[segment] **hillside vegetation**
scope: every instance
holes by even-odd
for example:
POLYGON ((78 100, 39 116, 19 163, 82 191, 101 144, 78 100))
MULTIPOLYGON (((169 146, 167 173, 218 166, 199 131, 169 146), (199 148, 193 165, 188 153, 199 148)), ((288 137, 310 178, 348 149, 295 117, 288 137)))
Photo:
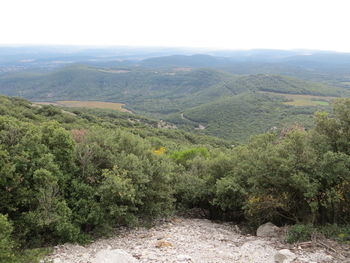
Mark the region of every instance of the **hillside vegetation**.
POLYGON ((228 143, 209 137, 197 136, 176 130, 153 129, 151 120, 141 118, 133 123, 128 120, 132 115, 109 110, 74 110, 72 115, 52 106, 37 107, 26 101, 18 98, 0 97, 0 192, 2 199, 0 206, 0 262, 34 262, 35 250, 22 250, 66 242, 85 242, 109 232, 114 226, 133 225, 172 214, 176 210, 196 207, 208 211, 210 218, 223 219, 246 223, 253 227, 270 220, 278 225, 291 224, 309 224, 316 226, 327 224, 336 224, 327 235, 338 235, 342 224, 341 240, 346 241, 350 236, 349 227, 343 224, 349 222, 350 182, 350 99, 336 100, 333 113, 318 112, 315 117, 315 128, 306 131, 300 126, 280 131, 275 130, 252 138, 247 144, 233 147, 228 143))
MULTIPOLYGON (((349 96, 349 89, 332 86, 322 83, 312 82, 284 76, 267 74, 247 75, 235 75, 215 69, 191 68, 172 64, 167 67, 149 66, 153 63, 167 58, 147 59, 148 67, 98 68, 83 66, 73 66, 46 73, 28 73, 7 74, 0 77, 0 92, 7 95, 20 95, 33 101, 52 102, 65 100, 94 101, 101 101, 125 104, 125 108, 133 112, 153 118, 169 121, 188 131, 219 137, 232 140, 246 141, 253 135, 264 132, 273 127, 282 128, 284 125, 298 123, 311 127, 310 117, 317 109, 330 110, 329 104, 323 103, 322 97, 334 97, 349 96), (261 95, 265 92, 295 95, 311 95, 321 97, 317 102, 293 104, 288 97, 261 95)), ((194 63, 198 60, 208 59, 207 57, 185 57, 194 63)), ((182 57, 178 58, 183 61, 182 57)))
POLYGON ((278 97, 255 93, 244 93, 237 96, 225 98, 214 102, 198 106, 185 111, 183 116, 195 123, 199 123, 205 127, 205 133, 214 135, 217 134, 225 138, 229 138, 239 142, 247 140, 250 135, 262 133, 274 129, 279 129, 297 124, 304 125, 307 129, 313 126, 313 114, 315 111, 315 107, 306 107, 298 108, 282 104, 283 100, 278 97))

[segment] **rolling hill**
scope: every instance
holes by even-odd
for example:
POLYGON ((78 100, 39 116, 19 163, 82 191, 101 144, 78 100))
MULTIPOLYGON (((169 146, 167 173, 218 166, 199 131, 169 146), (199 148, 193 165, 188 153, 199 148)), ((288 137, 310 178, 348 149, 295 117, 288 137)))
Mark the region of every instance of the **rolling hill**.
MULTIPOLYGON (((234 75, 227 72, 215 69, 172 66, 168 68, 133 67, 113 68, 99 68, 81 65, 75 65, 44 73, 33 73, 25 72, 0 76, 0 93, 11 96, 21 96, 31 100, 47 102, 52 101, 72 100, 116 102, 125 104, 125 108, 142 115, 172 122, 186 130, 212 135, 224 138, 244 141, 252 135, 265 131, 274 126, 279 127, 293 123, 299 122, 307 126, 311 115, 320 107, 327 109, 327 103, 319 103, 315 106, 303 105, 297 107, 285 104, 294 100, 289 98, 281 96, 277 94, 290 94, 324 96, 348 96, 348 89, 328 85, 324 83, 307 81, 295 78, 272 74, 234 75)), ((208 57, 198 56, 192 63, 196 63, 196 59, 204 60, 208 57)), ((149 58, 148 62, 155 61, 149 58)))
POLYGON ((231 139, 235 141, 246 141, 252 135, 267 132, 271 130, 278 129, 296 124, 300 124, 306 127, 311 127, 313 120, 312 116, 316 109, 321 109, 326 110, 326 107, 295 107, 283 104, 283 99, 276 96, 272 96, 267 94, 254 93, 246 92, 239 95, 218 100, 211 103, 201 105, 184 111, 183 116, 194 124, 201 125, 202 129, 198 129, 201 133, 214 135, 231 139))

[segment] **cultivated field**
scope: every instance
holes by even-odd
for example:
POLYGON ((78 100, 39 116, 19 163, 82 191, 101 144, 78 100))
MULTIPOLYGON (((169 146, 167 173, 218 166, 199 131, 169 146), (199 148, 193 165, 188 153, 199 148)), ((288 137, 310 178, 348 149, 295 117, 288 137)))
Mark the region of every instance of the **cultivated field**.
POLYGON ((72 107, 77 107, 96 108, 107 109, 111 109, 123 112, 127 112, 132 113, 126 109, 123 108, 124 104, 118 103, 107 102, 95 101, 58 101, 56 102, 36 102, 36 104, 41 104, 46 105, 44 104, 49 104, 57 106, 72 107))
POLYGON ((337 97, 326 96, 306 95, 289 94, 273 92, 261 92, 261 93, 273 95, 280 96, 287 98, 289 101, 284 102, 284 104, 296 106, 317 106, 319 105, 328 106, 332 100, 336 99, 337 97))

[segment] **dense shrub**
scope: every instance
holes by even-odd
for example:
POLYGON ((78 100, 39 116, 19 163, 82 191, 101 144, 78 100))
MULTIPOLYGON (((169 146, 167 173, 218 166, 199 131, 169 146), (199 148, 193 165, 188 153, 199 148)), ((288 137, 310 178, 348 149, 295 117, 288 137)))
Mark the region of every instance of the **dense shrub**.
POLYGON ((170 184, 173 171, 173 164, 168 162, 167 158, 153 153, 151 145, 146 141, 135 135, 119 130, 102 129, 97 127, 83 133, 79 141, 75 142, 72 134, 64 129, 56 122, 46 122, 36 125, 21 121, 14 118, 0 117, 0 169, 1 173, 0 184, 0 190, 3 198, 0 207, 0 212, 8 215, 14 224, 15 235, 23 245, 37 246, 53 242, 70 242, 86 240, 87 235, 106 232, 106 230, 121 224, 131 224, 137 222, 138 218, 151 219, 155 217, 171 213, 173 209, 173 190, 170 184))
POLYGON ((198 156, 198 157, 209 158, 209 153, 207 149, 203 147, 197 147, 199 148, 194 148, 186 150, 176 152, 172 153, 171 157, 175 162, 184 166, 187 167, 189 166, 189 162, 193 160, 194 158, 198 156))
POLYGON ((347 225, 339 226, 341 225, 333 224, 317 225, 317 226, 310 224, 304 225, 306 224, 296 224, 288 228, 288 233, 286 238, 286 242, 291 243, 307 241, 312 239, 313 235, 321 235, 326 238, 334 239, 340 242, 350 243, 350 227, 347 225))
POLYGON ((14 246, 14 242, 11 238, 11 236, 13 229, 12 225, 11 225, 6 216, 0 214, 0 262, 6 262, 8 263, 15 262, 14 246))
POLYGON ((345 242, 348 244, 350 244, 350 226, 348 225, 347 225, 328 224, 318 227, 318 231, 325 236, 325 237, 334 239, 341 242, 345 242))
MULTIPOLYGON (((268 221, 278 224, 296 224, 289 232, 288 242, 308 240, 315 230, 342 241, 348 241, 350 233, 347 227, 334 227, 350 220, 350 105, 350 100, 340 100, 335 105, 334 115, 317 113, 315 130, 305 131, 300 125, 280 132, 268 133, 256 136, 246 144, 232 148, 197 145, 179 142, 186 137, 183 133, 173 132, 167 138, 164 131, 154 133, 152 129, 146 129, 139 133, 136 129, 122 129, 103 118, 99 126, 96 120, 88 125, 81 119, 71 123, 64 120, 62 113, 54 108, 32 109, 23 101, 16 102, 24 107, 25 116, 18 111, 2 111, 8 116, 0 116, 0 230, 0 255, 8 260, 20 260, 15 252, 16 247, 37 247, 62 242, 84 242, 95 236, 107 233, 115 226, 130 225, 173 213, 175 209, 204 208, 212 218, 248 222, 252 227, 268 221), (180 140, 173 140, 177 133, 182 136, 180 140), (162 134, 162 138, 156 138, 155 134, 162 134), (58 121, 46 121, 55 117, 58 121), (29 110, 35 117, 28 115, 29 110)), ((34 251, 33 258, 39 253, 34 251)))
POLYGON ((296 223, 309 224, 342 223, 350 220, 350 212, 348 204, 350 200, 350 156, 348 151, 350 139, 350 128, 349 124, 350 100, 341 100, 335 103, 334 118, 325 113, 316 114, 316 130, 306 131, 302 127, 297 126, 284 130, 280 133, 268 133, 253 137, 248 144, 236 147, 232 150, 228 150, 219 158, 202 148, 197 148, 176 152, 171 155, 172 159, 186 170, 177 178, 176 189, 177 202, 188 207, 201 207, 217 214, 212 217, 224 217, 233 220, 247 220, 251 224, 255 226, 268 221, 272 221, 278 224, 292 224, 296 223))
POLYGON ((300 242, 307 241, 311 240, 312 236, 315 232, 317 232, 316 228, 312 225, 311 224, 305 225, 301 224, 297 224, 292 226, 288 229, 288 233, 286 239, 287 242, 290 243, 300 242))

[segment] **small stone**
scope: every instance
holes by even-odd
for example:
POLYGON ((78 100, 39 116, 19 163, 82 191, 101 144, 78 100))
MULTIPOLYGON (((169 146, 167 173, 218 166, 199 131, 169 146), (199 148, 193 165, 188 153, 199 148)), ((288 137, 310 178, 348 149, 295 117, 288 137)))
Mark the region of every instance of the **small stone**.
POLYGON ((332 262, 333 261, 333 257, 330 255, 326 255, 324 258, 324 262, 332 262))
POLYGON ((136 253, 132 254, 133 257, 137 259, 139 259, 143 256, 142 255, 141 253, 136 253))
POLYGON ((274 259, 276 263, 289 263, 293 261, 296 257, 296 255, 294 253, 287 249, 283 249, 281 250, 280 250, 275 254, 274 259))
POLYGON ((119 249, 109 250, 111 249, 103 249, 98 252, 92 260, 91 262, 94 263, 117 263, 115 262, 122 263, 137 263, 138 261, 133 257, 129 254, 123 250, 119 249))
POLYGON ((173 246, 172 243, 169 242, 164 240, 161 240, 157 242, 155 246, 157 248, 171 247, 173 246))
POLYGON ((179 218, 173 218, 171 221, 176 224, 177 223, 181 223, 183 220, 179 218))

